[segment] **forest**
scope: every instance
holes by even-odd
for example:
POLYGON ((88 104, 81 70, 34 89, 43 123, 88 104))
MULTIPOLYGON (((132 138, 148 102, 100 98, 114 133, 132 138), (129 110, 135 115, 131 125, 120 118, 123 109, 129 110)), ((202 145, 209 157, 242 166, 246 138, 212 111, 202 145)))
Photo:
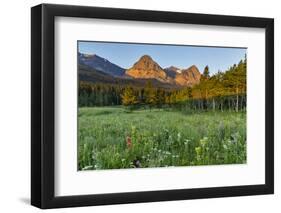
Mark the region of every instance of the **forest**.
POLYGON ((233 111, 246 111, 246 81, 247 59, 246 57, 238 63, 233 65, 227 70, 223 72, 219 71, 215 74, 211 76, 209 71, 209 67, 206 66, 201 76, 200 83, 195 85, 192 87, 177 87, 173 89, 169 88, 155 88, 149 79, 144 87, 130 85, 121 85, 101 83, 91 83, 80 81, 79 86, 79 107, 108 106, 113 106, 122 105, 131 110, 142 108, 148 109, 157 108, 174 108, 182 110, 201 110, 205 111, 212 110, 218 110, 222 111, 226 110, 233 111))

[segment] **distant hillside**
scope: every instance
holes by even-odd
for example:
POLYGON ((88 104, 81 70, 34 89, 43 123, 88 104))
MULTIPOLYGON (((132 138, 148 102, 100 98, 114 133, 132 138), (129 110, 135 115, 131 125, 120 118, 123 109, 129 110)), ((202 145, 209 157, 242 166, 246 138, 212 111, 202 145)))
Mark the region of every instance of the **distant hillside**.
POLYGON ((113 63, 112 63, 106 59, 99 56, 95 54, 86 54, 78 53, 79 63, 79 64, 84 65, 86 65, 91 68, 94 69, 98 70, 107 74, 109 74, 113 76, 123 76, 126 70, 117 65, 113 63))

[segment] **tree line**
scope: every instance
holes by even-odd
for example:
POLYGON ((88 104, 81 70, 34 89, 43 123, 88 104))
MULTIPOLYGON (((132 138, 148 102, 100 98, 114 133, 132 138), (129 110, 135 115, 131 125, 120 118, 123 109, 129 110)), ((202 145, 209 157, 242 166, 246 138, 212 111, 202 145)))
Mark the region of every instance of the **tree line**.
POLYGON ((184 87, 173 89, 155 88, 149 79, 144 87, 137 87, 133 85, 127 85, 101 84, 92 84, 84 82, 80 82, 79 87, 79 106, 106 106, 123 105, 131 109, 140 107, 157 108, 176 108, 198 110, 228 110, 241 111, 246 110, 246 78, 247 60, 246 57, 242 60, 236 65, 236 63, 224 72, 219 71, 215 74, 211 76, 210 75, 208 66, 206 66, 201 77, 200 83, 191 87, 184 87))

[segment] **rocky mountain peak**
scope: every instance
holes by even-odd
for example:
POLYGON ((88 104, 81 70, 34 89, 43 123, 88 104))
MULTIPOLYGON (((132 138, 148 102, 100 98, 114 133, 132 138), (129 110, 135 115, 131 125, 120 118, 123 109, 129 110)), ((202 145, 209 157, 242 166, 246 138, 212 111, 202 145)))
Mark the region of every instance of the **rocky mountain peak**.
POLYGON ((146 55, 145 55, 141 56, 142 57, 138 60, 154 60, 150 57, 152 56, 146 55))
POLYGON ((189 68, 185 69, 182 70, 182 74, 189 75, 191 74, 195 76, 201 76, 201 74, 198 68, 194 65, 190 66, 189 68))
POLYGON ((177 74, 175 80, 177 84, 184 86, 184 85, 191 86, 192 86, 199 83, 201 78, 201 74, 198 68, 194 65, 193 65, 189 67, 189 68, 182 70, 181 74, 177 74))
POLYGON ((147 55, 143 55, 133 66, 131 69, 148 70, 160 71, 164 70, 150 57, 152 56, 147 55))
POLYGON ((165 71, 148 55, 143 55, 130 69, 126 70, 126 74, 134 78, 151 79, 156 79, 163 82, 167 82, 167 76, 165 71))

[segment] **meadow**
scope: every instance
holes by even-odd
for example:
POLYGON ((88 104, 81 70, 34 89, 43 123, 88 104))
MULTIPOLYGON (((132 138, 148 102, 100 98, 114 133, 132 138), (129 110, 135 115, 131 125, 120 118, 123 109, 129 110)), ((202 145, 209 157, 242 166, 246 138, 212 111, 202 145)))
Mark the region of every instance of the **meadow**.
POLYGON ((229 111, 187 112, 178 110, 166 109, 146 109, 128 110, 124 107, 80 107, 78 118, 78 170, 91 170, 112 169, 180 166, 214 165, 227 164, 241 164, 246 163, 246 112, 239 112, 229 111))

